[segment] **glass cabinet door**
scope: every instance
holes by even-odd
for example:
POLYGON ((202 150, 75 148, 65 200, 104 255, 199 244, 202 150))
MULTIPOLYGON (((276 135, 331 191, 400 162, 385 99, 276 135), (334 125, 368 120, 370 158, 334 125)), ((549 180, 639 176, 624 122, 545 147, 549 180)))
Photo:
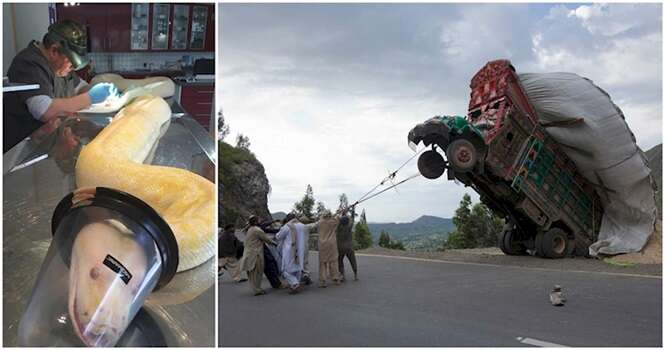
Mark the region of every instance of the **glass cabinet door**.
POLYGON ((173 27, 172 30, 171 49, 187 49, 187 39, 189 19, 189 6, 185 5, 174 5, 173 27))
POLYGON ((191 35, 190 46, 189 44, 190 49, 204 49, 206 31, 208 12, 208 8, 204 6, 193 6, 192 22, 191 35))
POLYGON ((134 3, 132 6, 131 31, 131 50, 148 50, 148 28, 149 4, 142 4, 134 3))
POLYGON ((168 46, 170 8, 170 4, 153 4, 152 31, 152 40, 151 49, 156 50, 166 50, 168 46))

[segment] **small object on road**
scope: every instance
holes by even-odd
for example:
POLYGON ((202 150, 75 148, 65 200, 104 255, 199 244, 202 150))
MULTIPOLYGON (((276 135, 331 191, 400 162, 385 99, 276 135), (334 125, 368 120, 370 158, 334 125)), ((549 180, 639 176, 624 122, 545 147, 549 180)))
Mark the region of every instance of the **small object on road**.
POLYGON ((266 294, 265 290, 261 290, 256 292, 255 291, 254 296, 266 295, 264 294, 266 294))
POLYGON ((305 285, 309 285, 313 282, 311 282, 311 278, 308 276, 306 275, 302 277, 302 281, 303 281, 305 285))
POLYGON ((564 306, 564 305, 566 301, 565 297, 563 295, 560 285, 555 285, 553 289, 550 293, 550 302, 551 302, 553 306, 564 306))

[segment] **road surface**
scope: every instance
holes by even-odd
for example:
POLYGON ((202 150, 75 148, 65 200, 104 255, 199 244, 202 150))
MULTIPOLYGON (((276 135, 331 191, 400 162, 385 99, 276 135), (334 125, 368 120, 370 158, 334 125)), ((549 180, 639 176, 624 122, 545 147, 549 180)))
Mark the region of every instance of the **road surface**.
MULTIPOLYGON (((423 259, 373 256, 358 256, 361 280, 323 289, 316 287, 316 280, 300 294, 290 295, 284 290, 272 290, 264 277, 263 284, 269 294, 254 297, 246 283, 234 284, 226 274, 220 280, 219 301, 219 341, 221 346, 288 346, 292 347, 315 346, 476 346, 583 346, 660 347, 662 343, 662 281, 661 277, 593 272, 563 272, 559 269, 537 269, 469 263, 432 261, 423 259), (554 284, 561 284, 568 301, 564 307, 554 307, 549 303, 548 294, 554 284)), ((313 275, 317 277, 318 257, 314 251, 309 258, 313 275)))

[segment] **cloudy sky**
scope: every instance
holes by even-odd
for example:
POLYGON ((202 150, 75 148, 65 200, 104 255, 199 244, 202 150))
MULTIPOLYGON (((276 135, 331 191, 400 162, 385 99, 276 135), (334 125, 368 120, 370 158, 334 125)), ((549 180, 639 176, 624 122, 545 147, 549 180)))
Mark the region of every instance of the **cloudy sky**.
MULTIPOLYGON (((662 12, 660 4, 567 4, 221 4, 219 74, 222 108, 232 131, 225 141, 234 143, 238 132, 249 136, 252 150, 265 167, 272 189, 269 199, 269 210, 288 212, 304 194, 307 184, 312 185, 316 199, 335 209, 341 192, 354 202, 413 154, 407 145, 407 133, 412 127, 434 115, 447 114, 465 114, 468 103, 470 77, 488 61, 498 58, 509 58, 519 73, 569 71, 589 78, 609 93, 622 110, 641 147, 646 150, 662 142, 662 12)), ((419 177, 362 204, 370 222, 411 221, 422 215, 452 216, 463 194, 474 192, 444 178, 434 180, 419 177)), ((398 179, 417 173, 415 158, 398 175, 398 179)))

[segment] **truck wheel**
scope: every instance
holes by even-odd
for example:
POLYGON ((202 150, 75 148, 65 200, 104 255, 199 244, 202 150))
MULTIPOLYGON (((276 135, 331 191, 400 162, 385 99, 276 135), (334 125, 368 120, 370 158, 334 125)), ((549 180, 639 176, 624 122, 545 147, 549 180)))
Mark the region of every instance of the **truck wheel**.
POLYGON ((478 155, 475 146, 469 141, 465 139, 457 139, 450 143, 447 148, 446 153, 450 166, 455 172, 464 173, 472 170, 478 161, 478 155))
POLYGON ((542 246, 543 237, 543 233, 542 232, 538 232, 535 237, 534 241, 535 251, 536 255, 540 257, 545 257, 542 246))
POLYGON ((445 172, 446 166, 445 161, 442 155, 434 150, 429 150, 420 155, 417 165, 419 172, 425 177, 429 179, 435 179, 440 177, 445 172))
POLYGON ((543 255, 548 258, 562 258, 566 256, 569 252, 569 243, 566 232, 559 228, 554 227, 556 228, 552 228, 543 234, 541 245, 542 249, 543 255))
POLYGON ((526 255, 526 247, 521 243, 515 240, 514 236, 515 230, 511 229, 509 230, 504 230, 499 238, 499 247, 505 255, 526 255))

